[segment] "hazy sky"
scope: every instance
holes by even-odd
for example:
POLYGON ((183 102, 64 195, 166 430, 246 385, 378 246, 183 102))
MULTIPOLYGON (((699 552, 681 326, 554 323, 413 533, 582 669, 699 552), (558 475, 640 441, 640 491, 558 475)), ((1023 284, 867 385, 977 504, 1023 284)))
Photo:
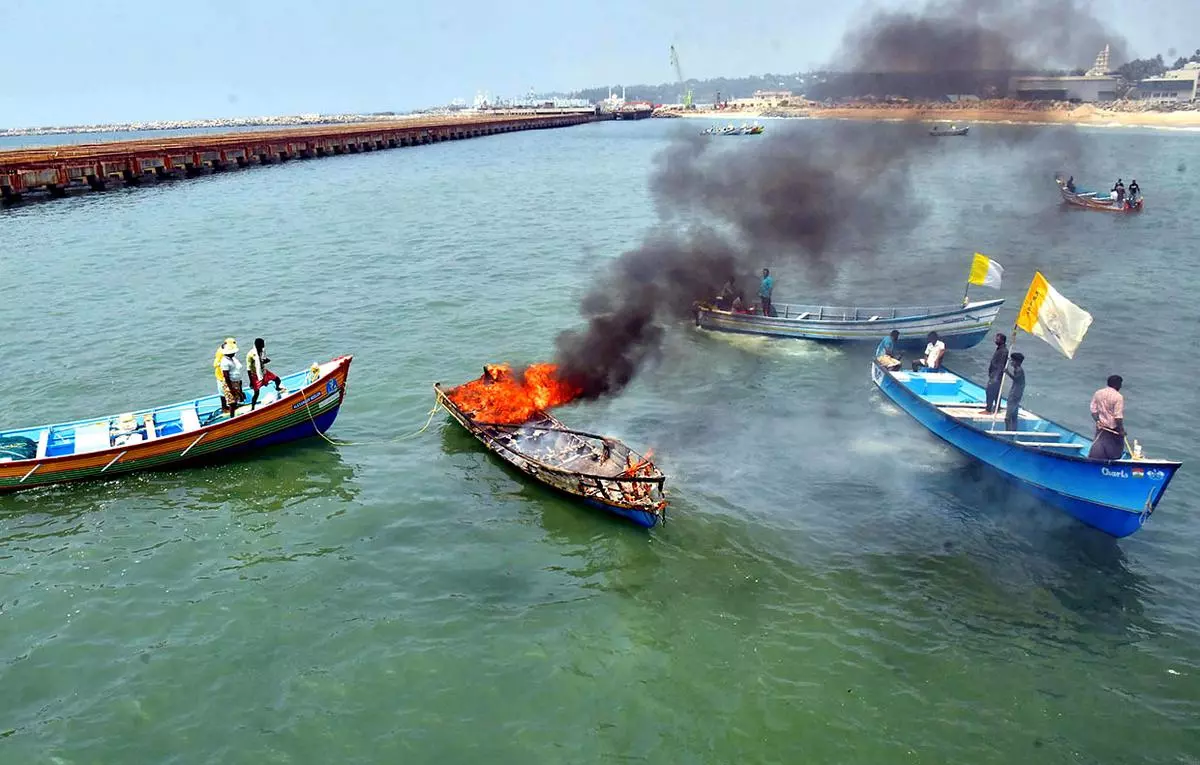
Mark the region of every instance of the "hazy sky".
MULTIPOLYGON (((697 78, 800 71, 826 64, 848 25, 862 18, 868 5, 858 0, 738 0, 611 0, 589 3, 555 0, 408 2, 389 0, 0 0, 0 32, 5 68, 0 78, 0 127, 281 114, 405 110, 472 98, 480 89, 504 96, 611 84, 671 81, 668 45, 678 46, 685 76, 697 78)), ((1182 21, 1196 18, 1194 0, 1094 0, 1089 6, 1128 40, 1136 56, 1200 48, 1200 26, 1182 21)))

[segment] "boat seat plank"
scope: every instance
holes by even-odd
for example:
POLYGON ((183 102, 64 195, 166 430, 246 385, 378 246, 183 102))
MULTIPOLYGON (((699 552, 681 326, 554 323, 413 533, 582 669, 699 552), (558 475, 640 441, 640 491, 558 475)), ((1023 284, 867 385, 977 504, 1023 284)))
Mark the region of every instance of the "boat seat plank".
POLYGON ((1085 445, 1073 443, 1060 443, 1050 442, 1028 441, 1015 440, 1013 443, 1024 446, 1028 446, 1050 448, 1062 448, 1078 450, 1083 449, 1085 445))
POLYGON ((799 319, 797 320, 802 320, 807 319, 810 315, 811 317, 811 313, 806 311, 795 318, 799 319))
POLYGON ((145 428, 146 440, 152 440, 158 437, 153 414, 147 414, 143 417, 145 428))
POLYGON ((180 410, 180 420, 183 428, 182 432, 189 432, 197 430, 201 427, 198 415, 194 406, 180 410))
POLYGON ((35 459, 41 459, 45 457, 48 448, 50 433, 50 429, 48 428, 41 431, 38 438, 35 459))
POLYGON ((1062 437, 1063 433, 1048 431, 1018 431, 999 430, 995 431, 987 431, 992 435, 1030 436, 1038 436, 1057 439, 1062 437))

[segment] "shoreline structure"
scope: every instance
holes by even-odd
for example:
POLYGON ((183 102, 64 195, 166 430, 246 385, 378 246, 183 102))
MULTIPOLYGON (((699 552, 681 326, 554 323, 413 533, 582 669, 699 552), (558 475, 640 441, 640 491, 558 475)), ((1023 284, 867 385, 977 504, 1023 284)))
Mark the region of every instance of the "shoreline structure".
POLYGON ((1104 106, 1055 102, 1026 102, 1009 100, 950 103, 887 103, 863 101, 832 105, 809 103, 803 106, 750 109, 695 110, 661 109, 655 115, 737 121, 747 119, 783 118, 831 119, 874 121, 952 122, 966 124, 998 123, 1013 124, 1064 124, 1084 126, 1156 127, 1161 128, 1200 128, 1200 105, 1190 109, 1159 110, 1147 109, 1133 102, 1119 102, 1104 106))
MULTIPOLYGON (((1200 128, 1200 103, 1185 105, 1190 108, 1154 109, 1138 102, 1122 101, 1103 105, 1040 101, 1030 102, 1006 99, 947 103, 889 103, 865 100, 829 105, 811 102, 796 106, 780 106, 758 109, 707 109, 685 110, 672 106, 658 107, 654 116, 733 120, 775 118, 840 119, 870 121, 909 121, 983 123, 1060 124, 1135 127, 1200 128)), ((119 123, 115 124, 0 129, 0 138, 11 137, 192 130, 293 127, 392 123, 397 126, 431 117, 475 117, 523 116, 577 113, 583 110, 577 108, 543 109, 438 110, 409 114, 385 114, 292 115, 288 116, 119 123)))

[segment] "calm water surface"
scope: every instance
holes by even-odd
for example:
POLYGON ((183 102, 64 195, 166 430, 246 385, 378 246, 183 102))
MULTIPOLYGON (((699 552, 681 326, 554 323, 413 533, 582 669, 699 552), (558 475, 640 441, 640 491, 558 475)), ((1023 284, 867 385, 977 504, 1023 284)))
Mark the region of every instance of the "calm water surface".
MULTIPOLYGON (((566 408, 567 421, 655 449, 673 492, 670 523, 648 534, 562 500, 515 477, 442 416, 415 439, 432 405, 431 383, 474 378, 484 362, 545 360, 604 262, 636 243, 655 218, 647 184, 655 154, 695 121, 599 124, 287 165, 0 211, 0 317, 7 359, 0 409, 11 427, 189 399, 211 388, 211 352, 224 336, 265 337, 280 372, 353 352, 348 400, 331 435, 353 444, 299 443, 254 460, 0 497, 0 763, 620 762, 1200 763, 1200 478, 1195 349, 1200 140, 1189 134, 1116 129, 1079 132, 1073 174, 1088 186, 1136 175, 1149 201, 1141 217, 1063 212, 1049 179, 1065 130, 978 126, 969 138, 929 142, 914 164, 914 190, 896 195, 923 223, 876 256, 848 256, 832 284, 815 285, 801 268, 776 265, 778 299, 914 304, 956 301, 974 250, 1004 263, 1007 328, 1035 268, 1097 319, 1074 361, 1023 335, 1031 409, 1085 429, 1089 396, 1113 371, 1125 375, 1129 429, 1152 454, 1186 462, 1148 527, 1120 544, 1082 527, 970 464, 880 398, 868 379, 869 350, 713 336, 683 325, 670 333, 662 360, 618 399, 566 408)), ((979 377, 989 354, 984 346, 953 355, 956 367, 979 377)), ((772 133, 839 130, 840 123, 769 123, 772 133)))

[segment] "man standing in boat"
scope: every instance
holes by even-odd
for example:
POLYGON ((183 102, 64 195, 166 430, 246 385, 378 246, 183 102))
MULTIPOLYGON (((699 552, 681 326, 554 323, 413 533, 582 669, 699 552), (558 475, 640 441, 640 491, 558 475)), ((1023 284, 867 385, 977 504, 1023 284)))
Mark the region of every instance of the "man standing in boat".
POLYGON ((216 365, 216 373, 218 381, 218 387, 222 397, 222 411, 228 413, 231 418, 235 414, 237 406, 241 404, 244 396, 241 374, 242 370, 242 365, 237 359, 238 348, 235 339, 230 336, 219 349, 219 360, 216 365))
POLYGON ((999 404, 999 398, 1009 354, 1005 334, 997 332, 994 339, 996 348, 989 363, 986 392, 985 412, 994 414, 999 404))
POLYGON ((270 361, 265 352, 265 340, 257 337, 254 342, 254 346, 247 354, 246 366, 253 394, 251 405, 251 410, 255 409, 262 388, 273 382, 276 388, 276 394, 281 396, 282 390, 280 378, 272 372, 266 366, 270 361))
POLYGON ((1089 409, 1096 426, 1096 436, 1088 455, 1090 459, 1103 460, 1107 461, 1120 459, 1124 453, 1125 432, 1123 423, 1124 411, 1123 395, 1119 392, 1124 380, 1118 375, 1112 375, 1107 380, 1107 385, 1093 395, 1089 409))
POLYGON ((1025 387, 1025 373, 1023 369, 1023 361, 1024 357, 1022 353, 1016 352, 1011 355, 1011 363, 1009 367, 1004 373, 1008 375, 1013 382, 1007 400, 1007 405, 1005 415, 1005 429, 1010 432, 1017 431, 1019 423, 1019 410, 1025 387))
POLYGON ((773 315, 773 311, 771 301, 771 297, 773 289, 773 279, 770 275, 769 269, 763 267, 762 272, 762 281, 758 293, 763 317, 769 317, 773 315))

